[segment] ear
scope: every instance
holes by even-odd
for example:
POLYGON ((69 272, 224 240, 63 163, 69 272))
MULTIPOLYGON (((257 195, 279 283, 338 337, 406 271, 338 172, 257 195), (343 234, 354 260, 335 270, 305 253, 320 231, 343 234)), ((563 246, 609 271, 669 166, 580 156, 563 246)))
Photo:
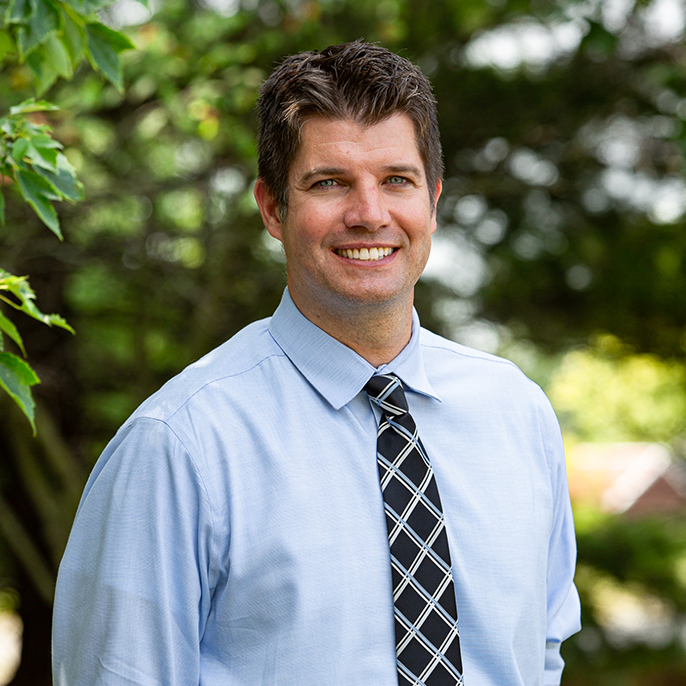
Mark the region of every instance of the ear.
POLYGON ((282 224, 279 215, 278 208, 278 204, 268 189, 263 179, 258 178, 255 184, 254 191, 254 196, 260 211, 264 225, 270 235, 283 242, 282 224))
POLYGON ((433 196, 433 211, 431 221, 431 233, 435 233, 437 226, 437 204, 442 191, 442 180, 438 179, 436 183, 436 187, 433 196))

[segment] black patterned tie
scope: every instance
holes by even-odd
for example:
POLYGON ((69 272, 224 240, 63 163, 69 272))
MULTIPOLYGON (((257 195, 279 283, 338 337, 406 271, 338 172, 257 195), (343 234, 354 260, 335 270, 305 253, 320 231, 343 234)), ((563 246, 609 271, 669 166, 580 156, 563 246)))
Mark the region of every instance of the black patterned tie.
POLYGON ((408 411, 407 401, 400 381, 395 375, 378 375, 371 378, 365 388, 371 400, 379 406, 383 414, 378 431, 377 458, 389 537, 394 601, 397 660, 399 684, 435 686, 462 686, 463 681, 455 595, 447 537, 439 494, 431 466, 418 435, 415 423, 408 411))

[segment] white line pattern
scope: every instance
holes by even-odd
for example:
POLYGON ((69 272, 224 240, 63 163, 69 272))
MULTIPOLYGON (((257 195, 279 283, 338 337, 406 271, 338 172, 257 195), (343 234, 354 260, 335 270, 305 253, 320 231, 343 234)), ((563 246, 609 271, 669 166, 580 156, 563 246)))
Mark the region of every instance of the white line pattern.
POLYGON ((417 428, 409 412, 401 381, 395 375, 376 375, 365 386, 371 400, 379 406, 383 414, 377 437, 377 458, 386 514, 393 577, 396 630, 396 646, 399 684, 418 686, 463 686, 462 667, 454 586, 444 520, 436 482, 431 465, 419 438, 417 428))

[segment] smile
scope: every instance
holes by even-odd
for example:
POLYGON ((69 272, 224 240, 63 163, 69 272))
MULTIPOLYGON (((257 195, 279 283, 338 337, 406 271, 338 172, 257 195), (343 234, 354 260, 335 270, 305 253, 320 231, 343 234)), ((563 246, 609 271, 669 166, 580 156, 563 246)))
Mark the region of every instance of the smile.
POLYGON ((338 249, 335 251, 339 256, 351 259, 365 261, 376 261, 388 256, 394 251, 394 248, 388 247, 382 247, 378 248, 374 247, 373 248, 349 249, 338 249))

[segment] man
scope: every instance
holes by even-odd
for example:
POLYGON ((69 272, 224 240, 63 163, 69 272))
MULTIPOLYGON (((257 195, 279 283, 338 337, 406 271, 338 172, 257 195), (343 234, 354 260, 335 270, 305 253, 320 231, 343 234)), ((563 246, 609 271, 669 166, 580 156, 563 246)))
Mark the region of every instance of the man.
POLYGON ((259 175, 254 192, 267 230, 284 244, 288 287, 272 319, 254 323, 169 382, 134 413, 105 450, 87 484, 59 574, 54 618, 54 673, 57 686, 130 685, 395 686, 399 683, 482 686, 548 686, 561 681, 560 642, 578 629, 579 605, 573 582, 575 548, 562 448, 556 419, 543 393, 509 362, 447 341, 420 328, 413 306, 413 289, 427 261, 441 187, 442 166, 434 100, 427 79, 409 62, 377 46, 358 42, 287 58, 263 86, 260 100, 259 175))

